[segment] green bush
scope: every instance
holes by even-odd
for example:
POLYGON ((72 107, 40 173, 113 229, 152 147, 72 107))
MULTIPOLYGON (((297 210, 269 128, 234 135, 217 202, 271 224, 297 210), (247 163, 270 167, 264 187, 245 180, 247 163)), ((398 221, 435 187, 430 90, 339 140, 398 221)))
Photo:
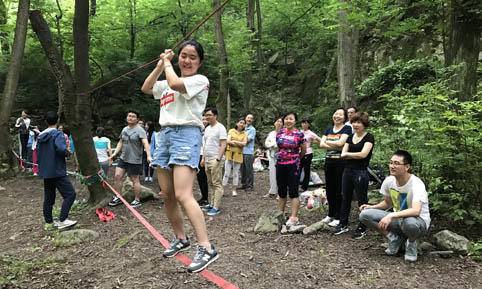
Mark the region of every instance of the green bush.
MULTIPOLYGON (((372 163, 385 165, 394 149, 407 149, 414 157, 414 173, 423 179, 429 191, 432 212, 455 221, 462 221, 469 225, 482 225, 481 198, 480 194, 482 165, 482 133, 480 128, 482 101, 461 101, 455 98, 448 84, 450 80, 450 70, 430 67, 428 63, 410 61, 405 64, 397 64, 398 71, 393 73, 402 77, 395 83, 390 84, 391 90, 387 92, 387 81, 380 81, 380 72, 376 73, 365 81, 362 90, 370 88, 371 93, 383 91, 387 93, 378 96, 378 107, 382 107, 379 111, 373 112, 373 125, 371 131, 375 134, 376 140, 375 152, 372 163)), ((390 82, 395 78, 389 77, 390 82)), ((387 68, 380 71, 387 72, 387 68)))

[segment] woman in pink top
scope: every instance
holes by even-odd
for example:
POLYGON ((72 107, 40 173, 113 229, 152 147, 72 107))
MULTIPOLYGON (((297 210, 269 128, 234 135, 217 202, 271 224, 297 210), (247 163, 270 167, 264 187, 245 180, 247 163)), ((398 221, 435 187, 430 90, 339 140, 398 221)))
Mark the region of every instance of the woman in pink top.
POLYGON ((310 120, 305 118, 301 120, 302 130, 305 138, 306 152, 304 156, 302 157, 301 161, 299 173, 301 177, 301 171, 304 170, 304 177, 301 181, 301 185, 302 191, 306 191, 308 188, 310 178, 311 170, 311 165, 313 157, 313 151, 311 147, 312 142, 316 143, 320 143, 321 139, 319 136, 310 130, 311 122, 310 120))

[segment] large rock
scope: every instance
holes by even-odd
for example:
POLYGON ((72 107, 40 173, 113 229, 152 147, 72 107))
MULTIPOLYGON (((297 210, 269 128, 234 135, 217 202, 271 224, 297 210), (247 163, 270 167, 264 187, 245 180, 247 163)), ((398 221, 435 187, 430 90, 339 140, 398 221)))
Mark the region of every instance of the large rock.
POLYGON ((465 254, 467 253, 470 241, 463 236, 457 234, 448 230, 443 230, 434 235, 435 242, 437 246, 445 250, 454 251, 465 254))
POLYGON ((308 235, 316 233, 317 231, 326 230, 326 231, 330 230, 330 227, 325 223, 321 221, 319 221, 305 228, 304 227, 303 233, 304 235, 308 235))
POLYGON ((96 239, 99 237, 99 233, 96 232, 91 230, 85 229, 76 229, 72 230, 66 231, 61 232, 55 237, 53 242, 57 246, 70 246, 78 244, 85 242, 88 242, 96 239))
POLYGON ((258 221, 254 229, 254 232, 259 233, 267 233, 278 232, 281 228, 281 227, 285 222, 285 217, 283 213, 278 211, 273 211, 271 212, 266 214, 262 214, 258 220, 258 221))
MULTIPOLYGON (((134 200, 133 184, 131 180, 127 177, 123 184, 122 192, 122 196, 126 199, 126 201, 130 202, 134 200)), ((145 201, 151 199, 158 199, 161 197, 151 189, 147 187, 141 185, 141 201, 145 201)))

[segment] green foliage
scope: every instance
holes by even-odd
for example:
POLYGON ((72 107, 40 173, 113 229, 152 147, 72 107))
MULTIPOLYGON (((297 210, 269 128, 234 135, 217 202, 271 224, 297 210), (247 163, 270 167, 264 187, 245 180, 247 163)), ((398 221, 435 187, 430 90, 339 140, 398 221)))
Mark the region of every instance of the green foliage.
POLYGON ((482 185, 480 175, 482 168, 482 134, 480 128, 482 101, 463 102, 454 98, 449 88, 451 70, 437 68, 428 62, 417 60, 397 64, 380 70, 370 77, 361 85, 360 90, 364 95, 373 95, 379 93, 377 107, 383 107, 383 110, 374 112, 373 128, 377 141, 373 163, 385 165, 392 152, 397 149, 409 150, 415 158, 414 172, 424 180, 430 192, 431 209, 436 213, 456 221, 462 221, 469 225, 482 224, 481 201, 480 190, 482 185))
POLYGON ((19 280, 25 275, 34 270, 39 270, 50 267, 60 262, 58 260, 53 258, 41 259, 23 260, 13 256, 3 255, 5 256, 0 256, 0 285, 8 287, 9 284, 15 284, 19 280))
POLYGON ((469 247, 469 250, 468 255, 474 260, 478 262, 481 262, 482 260, 482 239, 472 243, 471 244, 469 247))

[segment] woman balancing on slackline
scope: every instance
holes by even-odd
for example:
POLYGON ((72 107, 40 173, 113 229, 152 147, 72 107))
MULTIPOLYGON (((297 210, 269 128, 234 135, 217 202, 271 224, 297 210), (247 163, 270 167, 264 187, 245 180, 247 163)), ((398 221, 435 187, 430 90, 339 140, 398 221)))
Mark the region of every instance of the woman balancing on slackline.
POLYGON ((168 248, 163 253, 163 257, 173 257, 180 252, 186 250, 190 247, 190 241, 185 233, 179 204, 182 206, 194 229, 198 243, 197 251, 192 262, 188 267, 188 272, 198 272, 202 270, 218 258, 218 254, 208 238, 204 215, 193 195, 192 188, 199 162, 201 142, 201 131, 204 127, 202 123, 202 114, 208 97, 209 81, 206 77, 197 73, 202 64, 204 53, 202 46, 196 40, 188 40, 180 45, 179 58, 180 78, 176 73, 171 63, 174 54, 172 50, 165 50, 155 68, 146 79, 142 87, 144 93, 153 95, 155 99, 160 99, 160 112, 159 123, 161 127, 160 144, 156 149, 153 156, 152 164, 157 167, 158 180, 165 199, 165 211, 174 231, 175 237, 168 248), (163 71, 167 80, 157 81, 163 71))

